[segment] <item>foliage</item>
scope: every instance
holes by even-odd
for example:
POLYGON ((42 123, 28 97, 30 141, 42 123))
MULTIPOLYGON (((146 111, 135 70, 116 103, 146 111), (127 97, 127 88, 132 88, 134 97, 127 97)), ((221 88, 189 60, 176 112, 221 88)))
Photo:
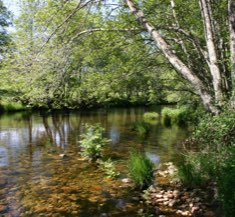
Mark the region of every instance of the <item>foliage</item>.
POLYGON ((11 100, 2 100, 0 103, 0 110, 3 111, 10 112, 19 111, 26 110, 26 107, 24 105, 23 106, 21 102, 15 102, 11 100))
MULTIPOLYGON (((146 105, 167 102, 167 97, 172 91, 164 91, 175 86, 178 79, 179 83, 176 89, 180 89, 182 85, 187 86, 181 78, 165 63, 165 59, 157 53, 155 48, 150 44, 146 43, 149 39, 132 32, 98 31, 93 34, 83 34, 79 37, 74 37, 77 32, 94 28, 102 25, 104 29, 117 28, 126 28, 128 21, 133 22, 128 13, 119 11, 115 15, 115 19, 107 19, 104 15, 104 8, 94 8, 91 13, 89 8, 84 7, 76 13, 68 23, 60 28, 54 33, 55 28, 63 22, 71 13, 76 5, 76 1, 45 1, 25 0, 20 3, 20 13, 15 22, 15 32, 11 34, 15 44, 10 47, 12 51, 5 63, 4 70, 0 73, 4 76, 0 80, 5 89, 17 93, 12 95, 30 107, 59 109, 64 108, 77 108, 107 106, 146 105), (44 45, 45 41, 52 33, 53 37, 44 45), (86 16, 86 22, 83 21, 86 16)), ((178 94, 174 102, 183 94, 178 94)))
POLYGON ((152 120, 150 119, 155 119, 159 118, 159 114, 156 112, 147 112, 143 114, 144 121, 145 120, 150 120, 148 119, 152 120))
POLYGON ((178 176, 181 181, 182 182, 188 186, 201 186, 206 185, 210 180, 211 182, 211 174, 212 176, 214 170, 214 166, 213 161, 214 157, 210 156, 210 158, 208 158, 208 154, 206 153, 197 153, 191 152, 186 155, 182 157, 182 158, 178 163, 178 176))
POLYGON ((221 202, 226 217, 235 216, 235 147, 233 146, 232 148, 228 148, 225 153, 223 157, 226 159, 224 161, 222 158, 221 166, 220 164, 217 181, 219 194, 219 198, 221 202))
POLYGON ((161 114, 162 120, 164 124, 169 126, 170 125, 172 124, 183 125, 188 123, 197 122, 198 114, 191 109, 191 108, 184 106, 177 108, 170 108, 166 107, 162 109, 161 114))
POLYGON ((150 132, 151 127, 148 123, 142 121, 140 122, 135 122, 131 124, 130 129, 134 131, 139 132, 137 133, 141 135, 145 135, 150 132))
POLYGON ((200 123, 191 139, 186 142, 199 146, 199 150, 196 152, 190 152, 186 154, 183 161, 178 165, 179 171, 179 176, 182 182, 188 185, 204 185, 210 182, 216 182, 219 195, 219 199, 224 210, 226 217, 234 216, 235 212, 235 196, 234 192, 235 180, 234 173, 235 175, 235 139, 234 129, 235 123, 235 112, 228 110, 222 113, 218 116, 207 115, 200 123))
POLYGON ((235 138, 235 113, 231 110, 228 109, 220 114, 219 116, 213 116, 209 114, 207 114, 204 118, 199 124, 195 131, 192 139, 202 146, 202 147, 206 147, 211 150, 220 150, 220 148, 230 146, 234 144, 235 138))
MULTIPOLYGON (((11 15, 10 13, 4 5, 2 0, 0 0, 0 17, 1 15, 0 24, 0 29, 1 27, 0 34, 0 47, 1 57, 3 57, 4 53, 6 52, 11 41, 10 35, 8 33, 7 35, 6 27, 8 27, 11 23, 10 21, 11 15)), ((1 59, 2 62, 2 58, 1 59)))
POLYGON ((105 172, 108 178, 116 178, 119 174, 119 173, 116 169, 114 164, 112 160, 110 158, 107 160, 98 160, 99 167, 105 172))
POLYGON ((129 173, 134 182, 136 186, 137 187, 141 189, 148 188, 146 187, 150 186, 153 180, 154 176, 153 174, 154 166, 150 159, 144 155, 135 151, 132 151, 130 155, 130 159, 128 163, 128 165, 129 173))
POLYGON ((105 146, 108 144, 109 140, 105 138, 103 138, 103 133, 104 129, 98 125, 93 125, 85 124, 83 127, 84 132, 81 135, 81 142, 80 140, 81 152, 82 156, 87 157, 88 159, 93 161, 96 160, 102 156, 102 152, 105 146))

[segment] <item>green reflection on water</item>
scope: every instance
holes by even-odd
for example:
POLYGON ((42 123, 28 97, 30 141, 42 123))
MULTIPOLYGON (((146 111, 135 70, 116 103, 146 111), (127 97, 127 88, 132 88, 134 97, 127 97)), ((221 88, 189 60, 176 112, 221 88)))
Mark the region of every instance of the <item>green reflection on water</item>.
POLYGON ((170 128, 166 128, 159 122, 153 123, 149 134, 141 136, 130 130, 130 125, 135 122, 139 121, 143 121, 143 114, 147 110, 144 108, 133 108, 129 109, 117 109, 67 113, 57 113, 47 115, 20 113, 0 116, 0 214, 6 216, 99 216, 105 213, 111 216, 138 216, 138 210, 142 208, 142 205, 134 200, 135 192, 130 193, 131 188, 124 185, 120 180, 110 180, 106 178, 104 173, 95 165, 84 161, 79 154, 79 141, 83 123, 100 123, 106 130, 105 134, 111 141, 108 148, 105 151, 105 156, 110 157, 117 162, 117 167, 121 172, 121 177, 126 177, 126 161, 129 156, 128 151, 134 148, 144 152, 156 163, 160 161, 172 161, 177 160, 178 154, 181 149, 180 143, 188 134, 186 129, 181 128, 174 126, 170 128))

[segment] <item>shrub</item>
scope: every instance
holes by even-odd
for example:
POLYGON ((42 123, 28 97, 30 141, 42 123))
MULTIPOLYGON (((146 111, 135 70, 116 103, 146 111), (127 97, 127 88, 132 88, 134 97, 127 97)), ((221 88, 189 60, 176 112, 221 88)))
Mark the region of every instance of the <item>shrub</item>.
POLYGON ((148 120, 151 119, 149 120, 154 119, 155 119, 159 118, 159 114, 156 112, 147 112, 143 114, 143 118, 148 120))
POLYGON ((24 107, 21 103, 15 102, 2 102, 1 109, 4 111, 10 112, 17 111, 25 110, 26 109, 25 106, 24 107))
POLYGON ((173 108, 168 108, 166 107, 162 109, 161 114, 163 122, 166 126, 173 124, 181 125, 186 124, 190 122, 197 122, 197 118, 198 118, 197 114, 191 109, 187 107, 173 108))
POLYGON ((227 149, 223 157, 227 159, 223 162, 219 169, 217 181, 219 195, 219 199, 220 201, 226 217, 235 216, 235 147, 233 147, 228 150, 227 149))
POLYGON ((98 160, 99 166, 101 170, 103 170, 106 174, 108 178, 115 178, 119 175, 119 171, 118 173, 114 165, 114 164, 110 158, 109 159, 105 161, 101 160, 98 160))
POLYGON ((130 159, 128 165, 129 173, 134 182, 137 188, 144 189, 151 185, 152 182, 154 177, 153 173, 154 167, 153 163, 151 162, 149 158, 142 154, 137 152, 131 152, 130 157, 130 159))
POLYGON ((85 124, 84 127, 84 132, 81 136, 82 140, 80 141, 81 145, 82 156, 86 157, 93 161, 101 157, 104 146, 108 144, 109 140, 105 138, 103 138, 103 133, 104 129, 98 125, 91 125, 85 124))
POLYGON ((197 153, 188 152, 183 162, 178 165, 179 176, 184 183, 188 185, 205 185, 209 181, 215 182, 217 184, 219 200, 224 211, 226 217, 235 216, 235 145, 235 113, 232 111, 226 111, 217 116, 208 115, 201 121, 192 137, 188 142, 195 144, 199 144, 199 149, 197 153))
POLYGON ((150 125, 148 123, 142 122, 134 122, 136 123, 132 123, 130 127, 130 129, 137 132, 141 135, 145 135, 145 134, 149 133, 150 129, 150 125))
POLYGON ((212 162, 213 157, 208 158, 208 154, 204 153, 197 153, 191 152, 186 155, 179 161, 177 165, 178 169, 178 177, 182 183, 183 183, 188 186, 192 187, 193 186, 202 186, 206 184, 210 181, 211 181, 211 176, 214 172, 214 167, 213 169, 214 164, 212 162))

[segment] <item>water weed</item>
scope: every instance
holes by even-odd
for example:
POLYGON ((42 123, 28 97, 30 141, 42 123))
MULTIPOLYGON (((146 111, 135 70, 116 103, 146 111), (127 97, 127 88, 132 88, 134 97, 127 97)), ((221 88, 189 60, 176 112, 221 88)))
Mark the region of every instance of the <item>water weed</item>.
POLYGON ((108 178, 115 178, 120 174, 116 169, 114 164, 112 160, 110 158, 107 160, 98 160, 99 168, 105 172, 108 178))
POLYGON ((197 113, 195 112, 191 109, 187 107, 171 108, 166 107, 162 109, 161 113, 162 121, 164 124, 164 125, 168 126, 176 124, 177 125, 184 125, 190 122, 196 122, 197 118, 197 113))
POLYGON ((109 142, 109 140, 105 138, 103 138, 103 134, 104 130, 100 125, 93 125, 85 124, 84 127, 84 131, 82 135, 81 134, 81 139, 80 143, 81 147, 81 152, 82 156, 87 158, 90 160, 94 161, 101 157, 102 157, 102 152, 104 148, 109 142))
POLYGON ((130 161, 129 159, 128 165, 129 173, 137 188, 144 189, 151 185, 154 177, 153 173, 154 169, 154 166, 150 159, 144 155, 135 151, 132 151, 130 155, 130 161))
POLYGON ((145 135, 145 134, 149 133, 150 129, 151 128, 149 124, 144 122, 134 122, 136 123, 132 123, 130 127, 131 130, 135 131, 139 134, 141 135, 145 135))

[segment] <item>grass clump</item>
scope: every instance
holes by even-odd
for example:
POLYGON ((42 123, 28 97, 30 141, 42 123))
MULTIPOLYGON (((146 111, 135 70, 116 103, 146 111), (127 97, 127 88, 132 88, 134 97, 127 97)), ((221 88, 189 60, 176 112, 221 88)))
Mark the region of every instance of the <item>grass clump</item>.
POLYGON ((101 157, 102 157, 102 152, 104 148, 109 142, 109 140, 105 138, 103 138, 103 134, 104 130, 100 125, 93 125, 85 124, 84 127, 84 132, 81 136, 81 138, 82 138, 80 142, 81 146, 81 153, 82 155, 90 160, 94 161, 101 157))
POLYGON ((147 112, 143 114, 144 121, 145 120, 150 120, 159 118, 159 114, 156 112, 147 112))
POLYGON ((213 172, 213 164, 210 163, 212 159, 208 159, 208 155, 207 154, 190 152, 181 159, 177 166, 178 168, 178 176, 181 181, 182 182, 186 185, 192 187, 197 186, 201 186, 205 185, 210 181, 210 177, 213 172))
POLYGON ((139 134, 141 135, 145 135, 145 134, 149 133, 150 129, 150 125, 148 123, 144 122, 134 122, 136 123, 132 123, 130 127, 131 130, 135 131, 139 134))
POLYGON ((130 159, 128 163, 128 165, 129 173, 137 188, 144 189, 150 186, 152 183, 154 177, 153 173, 154 169, 154 165, 149 158, 142 154, 135 151, 132 151, 130 155, 130 159))
POLYGON ((190 122, 196 122, 197 116, 197 114, 191 109, 187 107, 172 108, 168 108, 166 107, 162 109, 161 114, 162 119, 163 123, 167 126, 174 125, 172 124, 182 125, 186 124, 190 122))
POLYGON ((218 200, 220 203, 226 217, 235 216, 235 113, 232 111, 226 111, 217 116, 208 115, 201 121, 191 138, 187 142, 198 146, 198 152, 188 152, 185 156, 183 161, 178 166, 178 173, 179 177, 184 184, 192 186, 205 185, 211 182, 216 183, 216 187, 218 192, 218 200))

